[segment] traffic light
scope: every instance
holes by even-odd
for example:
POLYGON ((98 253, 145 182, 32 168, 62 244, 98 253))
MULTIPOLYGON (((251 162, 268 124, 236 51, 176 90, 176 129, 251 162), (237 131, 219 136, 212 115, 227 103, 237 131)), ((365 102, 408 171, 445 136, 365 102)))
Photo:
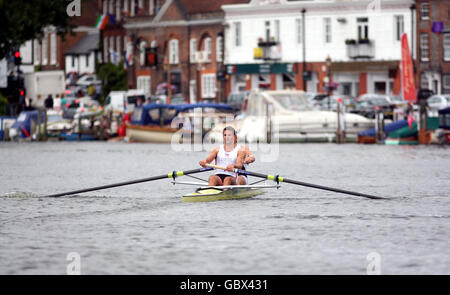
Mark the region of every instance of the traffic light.
POLYGON ((157 60, 156 49, 154 48, 147 48, 145 49, 145 53, 146 59, 145 57, 146 65, 147 66, 153 66, 151 67, 157 66, 157 60))
POLYGON ((22 61, 22 60, 21 56, 20 51, 16 51, 14 54, 14 61, 15 65, 21 65, 22 61))

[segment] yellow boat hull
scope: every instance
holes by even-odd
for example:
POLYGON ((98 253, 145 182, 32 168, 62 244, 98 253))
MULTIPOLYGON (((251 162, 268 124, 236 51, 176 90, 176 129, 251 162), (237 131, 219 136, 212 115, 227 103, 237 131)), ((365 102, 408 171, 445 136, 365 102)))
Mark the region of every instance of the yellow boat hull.
POLYGON ((235 188, 229 189, 207 188, 202 188, 193 193, 188 194, 183 196, 182 199, 183 202, 204 202, 226 200, 239 199, 243 199, 252 197, 258 195, 265 193, 262 189, 254 188, 235 188))

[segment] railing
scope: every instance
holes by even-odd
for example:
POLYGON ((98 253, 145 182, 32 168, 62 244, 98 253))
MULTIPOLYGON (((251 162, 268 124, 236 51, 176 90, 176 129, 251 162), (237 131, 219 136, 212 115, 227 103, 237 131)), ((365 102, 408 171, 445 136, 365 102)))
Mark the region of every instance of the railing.
POLYGON ((370 59, 375 57, 375 45, 373 40, 363 39, 359 40, 346 40, 347 50, 347 54, 349 58, 354 59, 370 59))

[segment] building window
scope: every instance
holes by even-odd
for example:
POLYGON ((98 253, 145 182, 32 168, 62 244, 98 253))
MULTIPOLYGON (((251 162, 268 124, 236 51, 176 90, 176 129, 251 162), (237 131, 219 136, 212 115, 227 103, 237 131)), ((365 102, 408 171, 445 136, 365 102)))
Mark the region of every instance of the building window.
POLYGON ((110 41, 110 45, 109 52, 111 56, 110 55, 110 59, 113 64, 117 64, 117 61, 114 49, 115 47, 114 45, 115 41, 114 37, 110 37, 109 40, 110 41))
POLYGON ((195 38, 191 38, 193 39, 190 39, 190 61, 191 63, 195 63, 196 61, 197 43, 197 40, 195 38))
POLYGON ((234 41, 235 46, 237 47, 241 46, 241 23, 239 22, 235 22, 234 25, 234 30, 235 36, 234 41))
POLYGON ((34 40, 34 63, 35 65, 39 65, 41 62, 41 46, 39 40, 34 40))
POLYGON ((367 40, 369 37, 369 31, 368 22, 368 18, 357 18, 358 37, 358 40, 367 40))
POLYGON ((42 65, 47 65, 48 63, 48 36, 49 35, 45 34, 42 41, 42 65))
POLYGON ((212 38, 208 37, 206 38, 205 39, 205 45, 206 59, 208 62, 211 61, 212 45, 211 39, 212 38))
POLYGON ((331 43, 332 39, 331 34, 331 18, 324 18, 324 39, 325 43, 331 43))
POLYGON ((426 62, 430 61, 429 60, 429 40, 428 35, 427 33, 424 33, 420 34, 420 53, 421 61, 426 62))
POLYGON ((108 46, 108 37, 104 37, 103 49, 104 61, 106 64, 109 60, 109 56, 108 51, 109 53, 108 46))
POLYGON ((295 20, 296 36, 296 42, 297 44, 301 44, 302 42, 302 21, 301 19, 297 19, 295 20))
POLYGON ((170 64, 178 64, 179 62, 179 42, 177 39, 173 39, 169 41, 169 60, 170 64))
POLYGON ((88 54, 87 53, 85 57, 86 61, 86 68, 90 67, 89 66, 89 61, 90 55, 88 54))
POLYGON ((271 37, 270 26, 270 21, 265 21, 265 29, 266 41, 270 41, 271 37))
POLYGON ((139 0, 138 4, 137 13, 137 14, 141 16, 142 15, 144 15, 144 6, 142 5, 144 5, 143 1, 145 0, 139 0))
POLYGON ((395 40, 400 41, 401 39, 401 37, 404 32, 404 17, 401 15, 396 15, 395 17, 394 15, 395 23, 395 40))
POLYGON ((450 61, 450 33, 447 33, 443 34, 443 57, 444 61, 450 61))
POLYGON ((121 0, 117 0, 116 3, 116 16, 117 20, 119 20, 120 22, 121 14, 121 0))
POLYGON ((449 90, 450 88, 450 75, 443 75, 442 80, 443 78, 443 88, 447 90, 449 90))
POLYGON ((275 38, 278 43, 280 40, 280 22, 279 20, 275 20, 275 38))
POLYGON ((140 66, 145 66, 145 50, 147 43, 144 41, 143 40, 140 44, 139 50, 140 52, 140 66))
POLYGON ((223 60, 223 48, 224 50, 223 43, 223 38, 222 36, 218 36, 216 39, 216 61, 218 62, 222 62, 223 60))
POLYGON ((136 10, 136 0, 131 0, 130 5, 130 16, 133 16, 131 17, 135 16, 136 10))
POLYGON ((116 43, 118 58, 119 62, 122 58, 122 54, 123 56, 121 49, 121 36, 117 36, 116 39, 116 43))
POLYGON ((155 5, 154 0, 149 0, 149 13, 150 15, 154 15, 155 11, 155 5))
POLYGON ((50 36, 50 58, 52 66, 57 64, 57 40, 56 33, 52 33, 50 36))
POLYGON ((126 16, 128 13, 128 3, 129 1, 128 0, 124 0, 124 5, 123 10, 125 13, 126 16))
POLYGON ((75 56, 71 56, 70 59, 71 57, 71 62, 72 68, 75 68, 75 56))
POLYGON ((420 4, 420 11, 421 19, 424 20, 428 20, 429 18, 429 3, 428 3, 425 2, 420 4))
POLYGON ((110 0, 109 3, 108 13, 113 14, 114 14, 114 0, 110 0))
POLYGON ((420 87, 423 89, 429 89, 429 82, 426 74, 424 73, 422 73, 420 79, 420 87))
POLYGON ((143 90, 146 95, 151 95, 151 76, 138 76, 137 79, 137 89, 143 90))
POLYGON ((202 98, 206 99, 209 98, 215 98, 215 89, 216 75, 214 74, 203 74, 202 77, 202 98))

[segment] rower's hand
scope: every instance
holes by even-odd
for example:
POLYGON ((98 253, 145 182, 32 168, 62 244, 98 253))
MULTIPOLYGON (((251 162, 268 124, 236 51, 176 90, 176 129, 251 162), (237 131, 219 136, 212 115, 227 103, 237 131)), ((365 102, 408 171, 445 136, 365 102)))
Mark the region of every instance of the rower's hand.
POLYGON ((203 167, 204 168, 206 168, 206 161, 202 160, 200 162, 199 160, 199 165, 203 167))
POLYGON ((226 171, 234 172, 234 164, 231 164, 226 167, 226 171))

